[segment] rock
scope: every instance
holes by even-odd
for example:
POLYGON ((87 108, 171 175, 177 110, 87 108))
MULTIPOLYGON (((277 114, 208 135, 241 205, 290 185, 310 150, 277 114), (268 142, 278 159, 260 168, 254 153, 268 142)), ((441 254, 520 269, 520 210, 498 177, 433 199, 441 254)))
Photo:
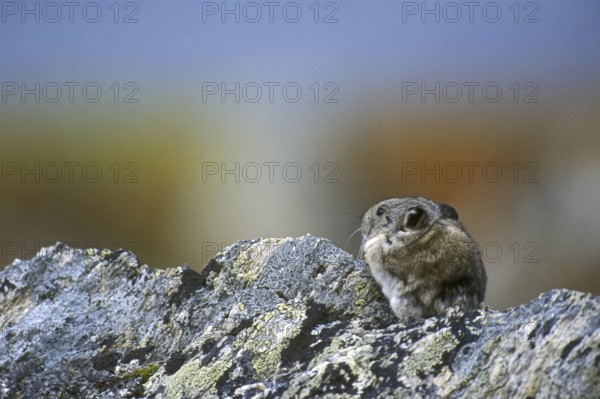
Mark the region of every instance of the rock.
POLYGON ((525 305, 501 312, 490 309, 466 313, 451 309, 443 315, 407 325, 397 323, 365 265, 324 239, 308 236, 292 239, 260 239, 235 243, 211 261, 200 275, 186 266, 160 271, 141 264, 131 252, 71 248, 61 244, 42 249, 34 259, 23 261, 17 260, 0 274, 0 398, 341 398, 345 397, 554 398, 600 398, 600 298, 569 290, 551 290, 525 305))

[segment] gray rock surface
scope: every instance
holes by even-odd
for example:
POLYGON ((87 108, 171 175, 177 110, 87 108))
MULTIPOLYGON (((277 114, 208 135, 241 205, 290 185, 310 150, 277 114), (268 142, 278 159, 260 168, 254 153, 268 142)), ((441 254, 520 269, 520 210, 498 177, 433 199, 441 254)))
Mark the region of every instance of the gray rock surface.
POLYGON ((464 314, 453 309, 443 315, 407 325, 397 323, 365 265, 324 239, 307 236, 299 238, 253 240, 236 243, 212 260, 200 275, 184 266, 166 270, 150 269, 129 252, 73 249, 61 244, 42 249, 34 259, 15 262, 0 273, 0 398, 315 398, 374 397, 381 398, 415 397, 484 398, 600 398, 600 298, 573 291, 552 290, 529 303, 503 312, 488 309, 464 314))

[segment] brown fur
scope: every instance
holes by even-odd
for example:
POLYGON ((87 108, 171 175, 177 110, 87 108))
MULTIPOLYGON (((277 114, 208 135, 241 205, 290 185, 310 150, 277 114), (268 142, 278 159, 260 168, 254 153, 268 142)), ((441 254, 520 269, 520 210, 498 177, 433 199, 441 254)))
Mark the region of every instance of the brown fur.
POLYGON ((381 287, 395 315, 402 321, 433 316, 444 312, 447 308, 455 306, 464 310, 476 309, 483 305, 486 283, 486 275, 479 248, 458 220, 458 215, 452 206, 444 204, 439 205, 425 198, 391 198, 375 205, 368 210, 363 217, 361 227, 363 238, 361 251, 374 277, 381 287))

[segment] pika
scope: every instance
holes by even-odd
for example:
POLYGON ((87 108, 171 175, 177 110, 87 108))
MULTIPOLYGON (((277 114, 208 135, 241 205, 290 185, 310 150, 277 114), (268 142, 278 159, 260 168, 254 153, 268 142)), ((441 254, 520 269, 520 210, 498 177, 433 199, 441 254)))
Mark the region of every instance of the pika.
POLYGON ((361 225, 362 239, 361 251, 375 279, 388 299, 395 315, 402 321, 424 318, 443 313, 447 308, 456 306, 465 311, 482 307, 485 293, 487 277, 479 248, 460 222, 457 211, 450 205, 437 203, 422 197, 409 197, 388 199, 373 206, 363 216, 361 225))

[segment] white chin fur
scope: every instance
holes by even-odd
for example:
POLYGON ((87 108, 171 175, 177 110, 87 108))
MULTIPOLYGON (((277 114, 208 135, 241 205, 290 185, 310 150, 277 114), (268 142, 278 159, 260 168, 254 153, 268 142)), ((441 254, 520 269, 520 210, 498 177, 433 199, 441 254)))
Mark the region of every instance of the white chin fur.
POLYGON ((394 236, 389 237, 389 243, 388 238, 385 234, 378 234, 367 241, 364 246, 365 253, 368 253, 378 247, 385 251, 386 250, 393 246, 397 246, 401 241, 397 235, 392 235, 394 236))
POLYGON ((377 246, 379 246, 382 240, 385 241, 385 236, 382 234, 378 234, 367 241, 364 245, 364 249, 366 254, 367 254, 377 246))

